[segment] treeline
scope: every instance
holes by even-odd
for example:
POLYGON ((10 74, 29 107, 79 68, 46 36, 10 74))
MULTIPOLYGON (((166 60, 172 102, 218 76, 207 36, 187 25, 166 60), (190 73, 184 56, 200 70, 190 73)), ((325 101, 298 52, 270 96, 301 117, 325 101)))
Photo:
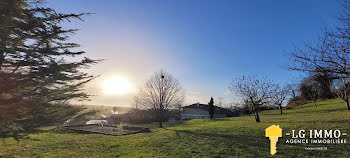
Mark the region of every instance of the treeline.
POLYGON ((316 101, 324 99, 329 99, 339 97, 345 102, 347 110, 350 110, 349 98, 350 92, 350 5, 350 1, 345 0, 341 2, 343 12, 337 17, 338 25, 330 27, 324 30, 316 44, 305 44, 303 48, 297 47, 287 52, 287 55, 292 59, 292 63, 288 66, 288 70, 301 72, 307 74, 307 77, 303 78, 300 83, 287 86, 285 83, 284 89, 265 78, 259 78, 255 76, 245 76, 234 79, 229 88, 232 93, 241 99, 239 111, 248 112, 255 115, 256 122, 260 122, 259 113, 262 110, 267 107, 276 105, 279 107, 282 115, 282 103, 288 98, 288 103, 287 108, 311 102, 317 107, 316 101))
POLYGON ((292 96, 287 105, 287 109, 288 108, 304 104, 311 102, 317 107, 317 105, 316 101, 321 100, 331 99, 337 97, 337 95, 332 89, 333 81, 336 77, 328 73, 313 73, 303 79, 292 91, 292 96))
POLYGON ((241 76, 243 77, 238 77, 234 79, 228 87, 231 93, 240 101, 237 103, 240 108, 241 112, 249 113, 254 115, 256 122, 260 122, 259 112, 263 110, 270 109, 279 108, 281 115, 283 112, 283 105, 288 99, 291 93, 292 86, 289 84, 283 84, 276 83, 266 78, 260 78, 256 76, 241 76))
POLYGON ((310 102, 314 104, 317 109, 317 101, 322 100, 330 99, 338 97, 337 92, 332 88, 336 86, 335 82, 338 78, 334 75, 327 72, 322 73, 311 73, 306 77, 305 77, 298 83, 288 83, 280 84, 276 83, 269 79, 265 78, 260 78, 257 76, 244 76, 233 79, 232 83, 229 85, 229 89, 236 99, 236 103, 228 107, 237 115, 253 114, 255 116, 256 122, 260 122, 259 111, 279 109, 281 115, 283 113, 283 109, 287 109, 293 107, 305 104, 310 102))
MULTIPOLYGON (((316 44, 307 44, 302 48, 295 48, 287 52, 289 56, 293 59, 293 64, 289 65, 289 70, 309 73, 312 74, 321 75, 321 77, 317 79, 325 83, 321 90, 326 91, 329 88, 331 92, 344 101, 348 110, 350 110, 349 98, 350 86, 350 31, 350 1, 346 0, 341 2, 342 8, 342 13, 337 17, 338 25, 332 26, 324 30, 316 44)), ((301 97, 314 99, 318 97, 332 97, 333 94, 328 94, 325 92, 321 95, 312 91, 319 91, 320 86, 310 86, 310 84, 304 85, 301 90, 308 92, 303 94, 301 97)), ((311 82, 316 84, 321 82, 311 82)))

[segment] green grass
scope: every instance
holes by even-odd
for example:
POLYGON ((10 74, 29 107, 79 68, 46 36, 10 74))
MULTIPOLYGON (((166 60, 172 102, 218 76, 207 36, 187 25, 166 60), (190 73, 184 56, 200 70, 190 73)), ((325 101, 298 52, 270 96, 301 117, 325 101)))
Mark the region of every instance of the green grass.
MULTIPOLYGON (((348 136, 342 137, 349 140, 350 130, 350 113, 342 101, 337 99, 318 102, 318 107, 316 108, 311 104, 307 104, 296 108, 285 110, 283 116, 276 110, 262 112, 261 119, 262 123, 256 123, 253 116, 248 116, 210 120, 199 120, 181 121, 165 124, 166 129, 158 129, 156 123, 143 125, 151 127, 152 132, 123 136, 110 136, 94 134, 83 134, 57 128, 46 128, 41 132, 29 135, 26 139, 22 139, 18 142, 10 138, 5 140, 5 144, 0 143, 0 156, 7 157, 199 157, 271 157, 269 154, 269 139, 265 137, 265 129, 273 124, 280 125, 284 132, 289 132, 293 129, 299 130, 300 129, 338 129, 348 134, 348 136)), ((316 145, 286 144, 285 141, 290 137, 284 135, 279 141, 277 147, 277 153, 274 157, 350 157, 350 147, 349 143, 340 145, 316 145), (308 151, 304 149, 307 146, 327 146, 329 150, 315 151, 308 151)))

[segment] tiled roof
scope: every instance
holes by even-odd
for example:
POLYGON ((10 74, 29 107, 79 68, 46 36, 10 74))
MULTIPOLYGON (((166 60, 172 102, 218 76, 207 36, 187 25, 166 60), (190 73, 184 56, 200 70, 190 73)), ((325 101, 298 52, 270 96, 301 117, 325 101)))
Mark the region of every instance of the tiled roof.
MULTIPOLYGON (((195 108, 202 109, 206 111, 209 111, 209 106, 210 105, 206 104, 194 103, 196 104, 192 104, 187 106, 181 107, 184 108, 195 108)), ((220 114, 233 115, 233 114, 230 110, 216 106, 213 107, 215 107, 214 112, 216 114, 220 114)))

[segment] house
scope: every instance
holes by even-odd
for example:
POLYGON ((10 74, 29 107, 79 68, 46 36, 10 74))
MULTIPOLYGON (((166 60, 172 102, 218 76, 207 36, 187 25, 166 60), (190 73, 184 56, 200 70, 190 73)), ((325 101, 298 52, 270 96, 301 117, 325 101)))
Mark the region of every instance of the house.
MULTIPOLYGON (((181 117, 183 120, 192 119, 208 119, 210 118, 209 113, 209 106, 208 104, 204 104, 197 103, 190 105, 181 108, 183 109, 181 116, 181 117)), ((235 115, 229 110, 220 107, 214 106, 214 118, 220 118, 231 117, 235 115)))
POLYGON ((90 120, 86 122, 86 125, 103 125, 101 126, 105 125, 108 125, 108 121, 104 120, 90 120))

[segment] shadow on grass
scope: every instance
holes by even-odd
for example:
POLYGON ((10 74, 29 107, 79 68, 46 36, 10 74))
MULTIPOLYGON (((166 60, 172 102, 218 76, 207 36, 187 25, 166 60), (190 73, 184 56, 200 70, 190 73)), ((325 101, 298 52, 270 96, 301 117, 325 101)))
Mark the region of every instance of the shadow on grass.
POLYGON ((211 122, 215 122, 226 121, 232 121, 229 119, 233 117, 228 117, 230 118, 217 118, 208 120, 211 122))
MULTIPOLYGON (((270 143, 269 139, 264 136, 264 131, 255 131, 253 130, 248 132, 237 134, 232 133, 228 132, 220 133, 212 131, 202 131, 180 130, 173 130, 176 135, 176 139, 187 141, 191 138, 190 143, 196 144, 198 140, 204 140, 208 145, 213 146, 208 150, 213 150, 224 147, 228 153, 222 153, 222 155, 217 155, 219 158, 223 155, 229 155, 241 157, 305 157, 305 155, 312 157, 331 157, 343 155, 339 150, 332 152, 320 151, 322 152, 308 151, 304 148, 310 145, 305 144, 287 144, 285 141, 290 138, 286 137, 280 138, 277 147, 279 152, 273 156, 269 155, 270 143), (232 153, 232 151, 242 151, 242 153, 232 153), (220 146, 219 144, 224 144, 224 146, 220 146), (231 150, 235 148, 237 150, 231 150)), ((336 146, 344 149, 349 146, 346 144, 342 144, 338 146, 336 146)), ((313 146, 327 146, 332 147, 332 145, 326 145, 311 145, 313 146)))
MULTIPOLYGON (((268 149, 269 145, 266 141, 264 135, 260 132, 253 131, 249 133, 247 133, 236 135, 232 133, 228 132, 220 133, 213 131, 203 131, 181 130, 176 130, 168 129, 174 131, 176 135, 176 139, 181 140, 188 141, 194 144, 198 142, 199 140, 203 141, 207 144, 214 148, 224 148, 223 150, 226 152, 231 152, 235 149, 240 151, 244 151, 244 153, 222 153, 222 155, 233 155, 246 157, 248 152, 248 155, 252 153, 259 157, 264 157, 268 156, 265 150, 268 149)), ((214 150, 213 148, 209 150, 214 150)), ((220 157, 220 155, 217 156, 220 157)))

